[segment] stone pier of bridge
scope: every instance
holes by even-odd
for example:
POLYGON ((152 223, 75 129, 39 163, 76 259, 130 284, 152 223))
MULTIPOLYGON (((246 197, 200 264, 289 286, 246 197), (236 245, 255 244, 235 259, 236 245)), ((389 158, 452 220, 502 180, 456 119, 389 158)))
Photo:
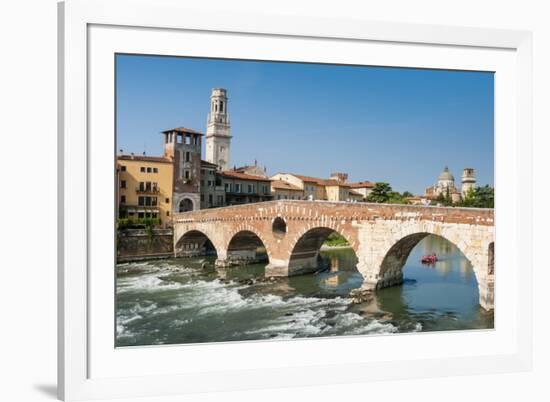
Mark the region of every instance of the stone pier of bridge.
POLYGON ((410 253, 419 241, 430 234, 442 237, 456 245, 472 265, 478 284, 481 306, 488 310, 494 308, 494 213, 492 209, 433 207, 361 203, 345 203, 314 201, 294 201, 284 200, 188 212, 174 215, 174 248, 176 255, 194 255, 215 251, 217 256, 216 265, 222 267, 260 260, 267 260, 266 276, 291 276, 317 272, 320 249, 330 234, 336 232, 346 238, 357 257, 357 268, 364 278, 363 289, 378 289, 401 284, 403 280, 403 267, 410 253))

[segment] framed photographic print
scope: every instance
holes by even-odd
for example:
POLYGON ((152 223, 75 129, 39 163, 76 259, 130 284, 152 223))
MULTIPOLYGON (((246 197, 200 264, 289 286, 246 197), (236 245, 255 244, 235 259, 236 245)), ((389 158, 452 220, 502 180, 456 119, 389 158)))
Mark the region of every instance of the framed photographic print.
POLYGON ((524 370, 531 366, 530 257, 531 219, 531 36, 529 32, 253 15, 219 15, 183 8, 179 1, 97 1, 71 0, 59 5, 60 145, 59 396, 66 400, 198 392, 524 370), (319 375, 330 368, 330 379, 319 375))

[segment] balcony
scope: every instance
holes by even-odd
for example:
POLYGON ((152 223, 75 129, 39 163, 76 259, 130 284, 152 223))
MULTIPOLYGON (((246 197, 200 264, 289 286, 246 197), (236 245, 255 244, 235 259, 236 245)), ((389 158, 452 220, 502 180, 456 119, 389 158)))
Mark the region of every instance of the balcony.
POLYGON ((139 210, 157 212, 159 211, 159 206, 157 205, 147 205, 131 204, 121 203, 119 206, 119 210, 125 210, 134 212, 135 211, 139 210))
POLYGON ((160 188, 156 187, 146 188, 148 187, 137 187, 136 189, 136 193, 139 194, 151 194, 156 195, 160 194, 160 188))

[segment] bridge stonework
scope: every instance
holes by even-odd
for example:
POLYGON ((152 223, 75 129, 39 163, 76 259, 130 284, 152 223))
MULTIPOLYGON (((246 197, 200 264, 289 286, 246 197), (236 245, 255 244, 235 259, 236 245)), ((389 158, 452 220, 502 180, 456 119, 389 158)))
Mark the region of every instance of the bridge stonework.
POLYGON ((494 309, 494 213, 492 209, 452 208, 381 204, 283 200, 180 213, 174 216, 174 248, 176 255, 187 255, 200 254, 209 239, 217 255, 217 265, 221 267, 231 265, 232 259, 254 259, 259 248, 264 247, 269 261, 265 271, 267 276, 288 276, 316 272, 320 248, 330 234, 336 232, 345 237, 357 256, 357 268, 364 278, 362 288, 367 289, 377 289, 401 284, 403 280, 402 269, 411 251, 421 239, 430 234, 443 237, 458 247, 472 265, 479 287, 480 305, 486 309, 494 309))

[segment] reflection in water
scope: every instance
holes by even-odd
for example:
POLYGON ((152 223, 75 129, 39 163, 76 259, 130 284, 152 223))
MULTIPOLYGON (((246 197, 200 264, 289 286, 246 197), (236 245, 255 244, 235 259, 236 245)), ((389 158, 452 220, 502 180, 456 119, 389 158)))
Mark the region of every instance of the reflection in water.
POLYGON ((117 268, 117 346, 261 339, 284 339, 302 337, 373 334, 401 332, 485 328, 493 328, 493 313, 486 313, 479 307, 477 283, 469 262, 453 245, 438 237, 428 236, 414 248, 404 268, 404 285, 377 291, 371 303, 352 305, 348 296, 350 291, 361 286, 363 279, 356 269, 356 256, 350 248, 322 252, 323 258, 330 262, 330 269, 316 274, 273 280, 264 277, 264 263, 220 270, 213 269, 213 258, 171 259, 140 263, 120 264, 117 268), (439 260, 433 267, 420 264, 421 255, 436 252, 439 260))

